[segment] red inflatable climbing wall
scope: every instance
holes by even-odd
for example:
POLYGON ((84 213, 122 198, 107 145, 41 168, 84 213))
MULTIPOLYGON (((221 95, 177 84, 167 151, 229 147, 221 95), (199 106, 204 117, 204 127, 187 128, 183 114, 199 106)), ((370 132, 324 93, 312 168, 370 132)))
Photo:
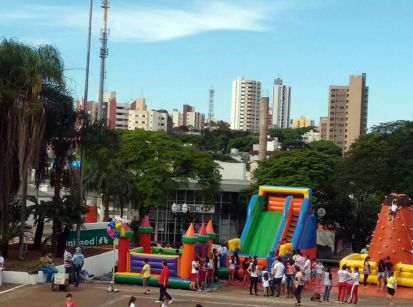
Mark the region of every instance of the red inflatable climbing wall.
POLYGON ((389 256, 393 264, 399 263, 408 264, 413 264, 413 254, 409 252, 413 250, 413 213, 409 198, 404 194, 390 194, 383 203, 378 218, 375 230, 372 236, 369 251, 369 255, 373 261, 379 261, 381 258, 389 256), (395 216, 394 223, 389 222, 389 215, 388 215, 392 202, 396 202, 399 206, 395 216))

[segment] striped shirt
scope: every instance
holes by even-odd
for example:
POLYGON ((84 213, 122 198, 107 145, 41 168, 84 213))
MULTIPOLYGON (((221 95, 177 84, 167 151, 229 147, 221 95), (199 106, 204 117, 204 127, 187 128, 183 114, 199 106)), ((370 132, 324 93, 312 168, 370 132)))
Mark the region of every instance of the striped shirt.
POLYGON ((66 251, 64 253, 64 266, 65 268, 72 267, 72 254, 70 252, 66 251))

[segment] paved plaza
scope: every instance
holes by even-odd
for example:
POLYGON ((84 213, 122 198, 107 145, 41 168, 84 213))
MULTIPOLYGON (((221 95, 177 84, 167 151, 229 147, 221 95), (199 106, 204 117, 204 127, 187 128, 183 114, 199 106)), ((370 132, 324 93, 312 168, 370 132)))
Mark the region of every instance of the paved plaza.
MULTIPOLYGON (((209 307, 248 306, 252 307, 265 306, 294 306, 296 300, 284 298, 268 298, 261 296, 251 296, 248 289, 241 286, 239 287, 224 287, 213 292, 195 292, 184 290, 169 289, 169 293, 174 297, 174 302, 170 306, 194 307, 198 302, 204 307, 209 307)), ((106 292, 107 284, 97 283, 81 284, 80 288, 71 288, 70 290, 79 307, 85 306, 89 307, 94 306, 120 306, 127 306, 128 299, 132 295, 137 296, 137 306, 160 306, 155 303, 159 289, 152 287, 152 295, 144 295, 141 287, 132 285, 116 285, 120 293, 110 293, 106 292)), ((41 306, 60 307, 64 305, 65 297, 66 293, 62 291, 52 292, 50 284, 41 284, 33 286, 28 285, 13 289, 9 287, 9 291, 5 293, 3 287, 0 292, 0 306, 5 307, 32 306, 41 306)), ((373 296, 368 296, 361 291, 359 306, 387 306, 384 294, 380 293, 373 296)), ((413 306, 413 299, 407 299, 413 290, 403 288, 400 292, 404 298, 396 297, 395 302, 397 306, 413 306)), ((313 290, 308 290, 303 292, 302 306, 338 306, 334 303, 315 303, 310 301, 310 297, 313 293, 313 290)), ((336 293, 332 293, 332 299, 336 297, 336 293)))

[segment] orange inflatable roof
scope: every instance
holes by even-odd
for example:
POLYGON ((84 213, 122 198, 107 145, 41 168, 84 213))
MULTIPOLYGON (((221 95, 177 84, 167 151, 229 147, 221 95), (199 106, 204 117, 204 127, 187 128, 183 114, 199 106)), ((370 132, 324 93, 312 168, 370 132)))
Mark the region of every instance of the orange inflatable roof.
POLYGON ((210 219, 207 224, 206 229, 206 230, 208 234, 214 233, 213 225, 212 223, 212 219, 210 219))
POLYGON ((185 234, 186 237, 195 237, 195 232, 194 228, 193 223, 191 223, 187 230, 185 234))

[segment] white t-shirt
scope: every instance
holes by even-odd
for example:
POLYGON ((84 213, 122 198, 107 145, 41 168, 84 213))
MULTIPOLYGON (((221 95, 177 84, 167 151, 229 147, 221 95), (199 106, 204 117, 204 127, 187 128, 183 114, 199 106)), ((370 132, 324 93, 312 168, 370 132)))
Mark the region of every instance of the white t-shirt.
POLYGON ((2 256, 0 256, 0 271, 2 271, 4 266, 4 257, 2 256))
POLYGON ((255 271, 252 270, 252 263, 249 268, 250 273, 251 271, 250 276, 253 277, 258 277, 258 271, 256 265, 255 267, 255 271))
POLYGON ((345 270, 339 270, 338 273, 338 282, 347 282, 349 274, 349 272, 345 270))
POLYGON ((130 303, 129 307, 136 307, 134 303, 130 303))
POLYGON ((358 272, 353 272, 351 275, 351 277, 354 283, 354 285, 359 285, 360 283, 360 276, 358 272))
POLYGON ((284 274, 285 270, 285 267, 283 263, 281 262, 277 262, 275 266, 274 267, 274 278, 282 278, 284 274))
POLYGON ((324 286, 331 286, 332 284, 332 279, 331 281, 329 277, 330 273, 328 272, 324 272, 324 286))
POLYGON ((318 274, 322 274, 324 269, 324 266, 323 265, 319 263, 320 264, 316 264, 315 269, 316 269, 316 273, 318 274))
POLYGON ((235 264, 232 260, 231 258, 229 261, 229 270, 235 270, 235 264))
POLYGON ((192 274, 196 274, 198 271, 196 268, 198 267, 198 263, 196 261, 192 261, 192 265, 190 266, 192 266, 191 271, 192 274))
POLYGON ((308 259, 307 259, 304 264, 303 271, 304 269, 304 273, 308 274, 311 273, 311 261, 308 259))
POLYGON ((269 279, 265 280, 264 277, 264 271, 263 273, 262 282, 262 286, 265 287, 269 287, 269 279))
POLYGON ((397 205, 393 204, 392 203, 391 210, 392 212, 396 212, 396 211, 398 207, 397 205))

